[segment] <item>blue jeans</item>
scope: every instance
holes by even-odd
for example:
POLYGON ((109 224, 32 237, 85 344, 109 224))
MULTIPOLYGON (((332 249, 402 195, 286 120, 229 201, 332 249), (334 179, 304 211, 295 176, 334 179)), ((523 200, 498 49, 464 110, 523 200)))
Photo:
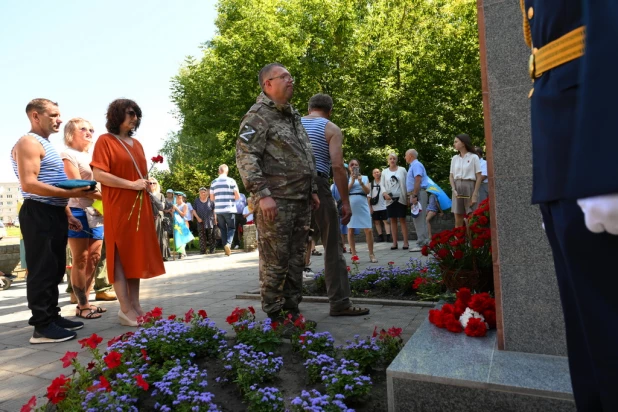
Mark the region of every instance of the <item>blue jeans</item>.
POLYGON ((235 230, 235 213, 217 213, 217 225, 221 232, 221 238, 223 245, 227 244, 231 245, 233 241, 235 230))

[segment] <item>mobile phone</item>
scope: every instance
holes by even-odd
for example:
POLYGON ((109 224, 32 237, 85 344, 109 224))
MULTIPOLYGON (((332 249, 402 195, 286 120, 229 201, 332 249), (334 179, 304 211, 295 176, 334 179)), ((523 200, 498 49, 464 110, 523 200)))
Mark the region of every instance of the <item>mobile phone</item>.
POLYGON ((359 166, 355 166, 351 169, 353 169, 353 172, 354 176, 359 176, 360 174, 359 166))

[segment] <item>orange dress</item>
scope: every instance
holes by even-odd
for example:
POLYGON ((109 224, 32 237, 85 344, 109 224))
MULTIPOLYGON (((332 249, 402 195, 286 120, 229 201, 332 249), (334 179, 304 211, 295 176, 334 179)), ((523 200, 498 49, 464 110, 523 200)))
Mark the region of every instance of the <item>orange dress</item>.
MULTIPOLYGON (((108 277, 110 282, 114 283, 114 270, 115 254, 119 254, 126 278, 131 279, 143 279, 155 277, 165 273, 164 265, 155 230, 154 217, 150 200, 148 195, 144 190, 141 202, 141 213, 139 199, 135 202, 138 191, 111 187, 101 184, 104 219, 104 237, 108 262, 108 277)), ((91 164, 92 168, 98 168, 113 175, 131 181, 141 179, 131 158, 119 140, 111 134, 105 134, 100 136, 95 145, 91 164)), ((143 148, 139 141, 133 138, 133 146, 126 144, 137 164, 144 178, 147 178, 147 164, 143 148)))

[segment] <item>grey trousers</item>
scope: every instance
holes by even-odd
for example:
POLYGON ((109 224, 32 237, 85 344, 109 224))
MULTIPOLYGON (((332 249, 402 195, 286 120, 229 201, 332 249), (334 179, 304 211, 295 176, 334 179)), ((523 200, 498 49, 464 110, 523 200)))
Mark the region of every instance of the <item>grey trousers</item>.
POLYGON ((327 293, 332 311, 339 311, 347 308, 351 305, 350 298, 350 288, 346 262, 343 253, 343 247, 341 236, 338 212, 334 199, 330 190, 329 180, 319 175, 316 179, 318 190, 318 195, 320 202, 320 206, 317 210, 313 211, 314 215, 315 221, 319 229, 324 250, 324 257, 325 269, 324 271, 327 293))
POLYGON ((415 228, 417 236, 417 246, 421 247, 429 243, 429 239, 427 226, 426 221, 426 210, 428 202, 428 196, 426 190, 421 189, 419 193, 419 199, 418 199, 421 204, 422 210, 416 218, 413 218, 413 221, 415 228))
POLYGON ((480 187, 479 189, 478 198, 478 202, 476 207, 478 207, 478 203, 479 204, 487 198, 488 198, 488 182, 483 182, 480 187))

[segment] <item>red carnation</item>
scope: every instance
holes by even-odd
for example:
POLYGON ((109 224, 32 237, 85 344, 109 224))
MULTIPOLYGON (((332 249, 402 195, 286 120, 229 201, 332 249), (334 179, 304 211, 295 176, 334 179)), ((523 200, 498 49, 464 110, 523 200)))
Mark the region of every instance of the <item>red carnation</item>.
POLYGON ((137 385, 143 389, 145 391, 147 391, 149 387, 149 384, 143 379, 142 375, 135 375, 134 378, 136 379, 137 385))
POLYGON ((444 248, 443 248, 439 250, 438 251, 437 253, 439 258, 444 259, 450 254, 448 250, 444 248))
POLYGON ((490 329, 495 329, 496 327, 496 315, 495 311, 491 310, 487 310, 482 314, 490 329))
POLYGON ((353 262, 357 262, 359 261, 359 257, 357 255, 353 255, 351 258, 351 259, 353 262))
POLYGON ((429 252, 429 249, 427 245, 424 245, 421 250, 421 254, 424 256, 428 256, 429 252))
MULTIPOLYGON (((429 244, 429 248, 433 249, 438 245, 437 240, 432 240, 429 244)), ((439 240, 439 237, 438 238, 439 240)))
POLYGON ((461 333, 463 329, 461 324, 458 319, 454 318, 456 317, 451 313, 447 313, 442 315, 443 319, 444 327, 449 331, 453 333, 461 333))
POLYGON ((457 250, 453 253, 453 257, 458 260, 463 258, 464 256, 464 255, 463 251, 459 250, 457 250))
POLYGON ((87 346, 91 348, 92 349, 94 349, 102 342, 103 338, 94 333, 88 338, 86 338, 78 341, 78 343, 80 343, 82 348, 86 347, 87 346))
POLYGON ((454 305, 452 304, 447 303, 443 305, 441 309, 443 314, 453 314, 455 310, 454 305))
POLYGON ((203 319, 207 318, 207 312, 204 310, 202 309, 198 311, 198 315, 203 319))
POLYGON ((473 248, 476 249, 478 249, 484 246, 485 245, 485 241, 483 239, 475 238, 477 239, 473 239, 471 243, 473 248))
POLYGON ((63 375, 61 375, 54 379, 51 384, 47 389, 47 397, 53 404, 57 404, 65 399, 68 389, 68 385, 72 379, 67 378, 63 375))
POLYGON ((103 358, 105 362, 109 369, 113 369, 121 365, 121 359, 122 355, 118 352, 113 351, 103 358))
POLYGON ((489 223, 489 219, 485 216, 481 215, 478 219, 479 224, 484 226, 488 224, 489 223))
POLYGON ((486 336, 487 328, 484 322, 479 318, 470 318, 464 331, 467 336, 476 337, 482 337, 486 336))
POLYGON ((346 267, 348 273, 349 272, 351 271, 351 267, 349 266, 346 267))
POLYGON ((73 359, 74 359, 78 356, 78 352, 66 352, 64 356, 60 359, 63 363, 63 368, 65 368, 69 367, 72 363, 73 359))
POLYGON ((186 312, 184 321, 186 322, 184 323, 189 323, 193 317, 194 313, 194 310, 191 308, 190 310, 186 312))
POLYGON ((441 311, 436 309, 433 309, 429 311, 429 322, 440 328, 444 328, 444 325, 441 311))
POLYGON ((478 293, 473 296, 468 304, 469 307, 479 313, 482 313, 487 310, 495 310, 495 299, 491 298, 491 296, 486 292, 482 293, 478 293))
POLYGON ((464 311, 468 304, 472 296, 469 288, 460 288, 456 294, 457 300, 461 301, 464 307, 464 311))
POLYGON ((251 314, 255 314, 255 310, 253 306, 249 306, 248 309, 251 313, 251 314))
POLYGON ((21 407, 20 412, 30 412, 35 409, 36 403, 36 396, 32 396, 28 402, 21 407))

